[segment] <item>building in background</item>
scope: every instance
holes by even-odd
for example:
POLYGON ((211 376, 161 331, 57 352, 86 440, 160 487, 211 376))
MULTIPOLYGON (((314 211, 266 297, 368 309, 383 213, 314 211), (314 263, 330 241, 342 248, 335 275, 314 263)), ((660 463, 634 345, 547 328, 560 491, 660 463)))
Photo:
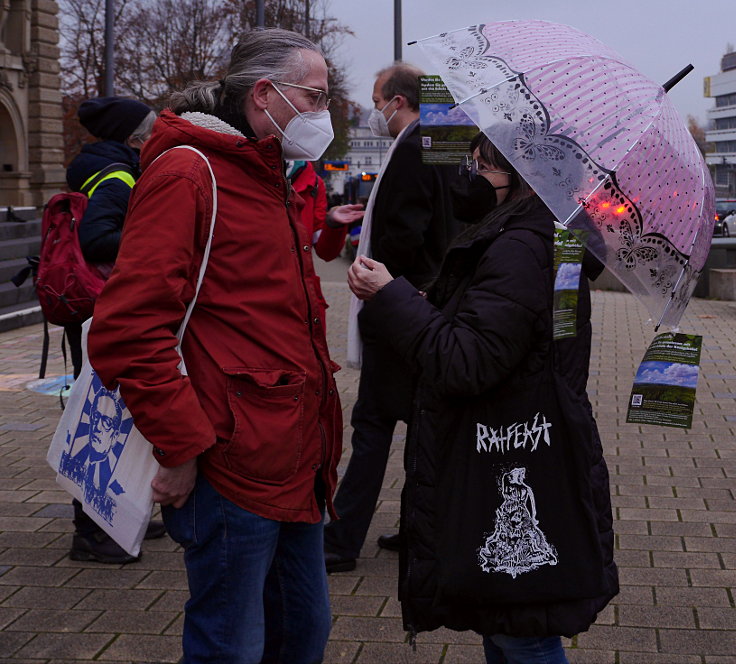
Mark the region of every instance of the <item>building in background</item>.
POLYGON ((388 149, 393 141, 390 137, 375 137, 367 124, 362 121, 360 126, 353 128, 350 133, 349 150, 346 158, 348 162, 350 175, 357 176, 364 172, 377 174, 382 164, 388 149))
POLYGON ((706 141, 712 145, 712 151, 707 153, 706 161, 711 170, 716 189, 716 196, 720 198, 736 198, 736 52, 732 51, 722 57, 720 73, 704 78, 704 95, 714 99, 716 105, 708 111, 708 129, 706 133, 706 141))
POLYGON ((39 206, 65 186, 65 172, 63 167, 61 95, 60 91, 57 4, 51 0, 0 0, 0 208, 11 206, 39 206))

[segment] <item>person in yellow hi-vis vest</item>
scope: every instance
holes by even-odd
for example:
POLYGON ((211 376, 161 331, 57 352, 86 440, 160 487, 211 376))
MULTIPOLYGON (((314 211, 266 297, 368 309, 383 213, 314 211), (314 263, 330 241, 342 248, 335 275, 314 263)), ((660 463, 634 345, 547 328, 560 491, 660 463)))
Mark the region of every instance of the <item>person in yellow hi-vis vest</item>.
MULTIPOLYGON (((122 97, 113 96, 93 98, 82 102, 78 110, 79 122, 99 141, 86 144, 68 166, 66 177, 69 189, 86 194, 89 198, 88 206, 78 228, 80 244, 85 259, 99 268, 106 277, 110 274, 118 252, 124 220, 131 191, 139 174, 139 151, 151 133, 156 114, 148 105, 136 100, 122 97)), ((83 512, 81 504, 74 499, 74 521, 75 529, 70 555, 72 560, 92 560, 103 563, 124 564, 138 560, 122 549, 83 512)), ((82 367, 81 324, 64 325, 76 379, 82 367)), ((147 538, 162 537, 165 533, 163 523, 153 521, 149 526, 147 538)))

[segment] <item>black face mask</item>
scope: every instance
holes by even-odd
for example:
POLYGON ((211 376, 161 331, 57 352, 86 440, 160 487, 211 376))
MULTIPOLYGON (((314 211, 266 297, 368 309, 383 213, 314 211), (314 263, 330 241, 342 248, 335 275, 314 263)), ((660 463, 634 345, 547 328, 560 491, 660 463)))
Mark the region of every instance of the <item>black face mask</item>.
MULTIPOLYGON (((451 184, 450 191, 454 216, 460 221, 467 223, 477 222, 497 206, 497 198, 496 189, 485 177, 477 176, 472 179, 465 177, 460 178, 451 184)), ((497 189, 509 188, 505 186, 497 189)))

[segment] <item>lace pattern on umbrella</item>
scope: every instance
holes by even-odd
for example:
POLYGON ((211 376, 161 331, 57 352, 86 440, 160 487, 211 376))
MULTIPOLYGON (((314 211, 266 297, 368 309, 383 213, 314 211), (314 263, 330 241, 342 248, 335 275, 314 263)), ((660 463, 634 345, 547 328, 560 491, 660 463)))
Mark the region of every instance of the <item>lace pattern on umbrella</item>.
MULTIPOLYGON (((656 231, 644 232, 645 225, 636 198, 631 198, 621 189, 615 172, 598 164, 579 142, 568 136, 556 132, 547 109, 526 83, 525 73, 516 71, 500 57, 489 55, 490 43, 481 25, 439 36, 441 48, 450 54, 444 63, 447 67, 467 77, 468 85, 475 85, 476 103, 481 105, 495 117, 487 131, 497 145, 528 180, 549 182, 568 202, 570 227, 590 231, 594 237, 588 247, 624 279, 627 273, 636 273, 633 278, 665 297, 670 295, 688 261, 688 256, 677 248, 667 237, 656 231), (483 86, 487 80, 493 81, 492 85, 483 86)), ((472 118, 474 110, 464 107, 472 118)), ((684 295, 679 287, 675 296, 684 295)), ((538 193, 546 200, 545 191, 538 193)))

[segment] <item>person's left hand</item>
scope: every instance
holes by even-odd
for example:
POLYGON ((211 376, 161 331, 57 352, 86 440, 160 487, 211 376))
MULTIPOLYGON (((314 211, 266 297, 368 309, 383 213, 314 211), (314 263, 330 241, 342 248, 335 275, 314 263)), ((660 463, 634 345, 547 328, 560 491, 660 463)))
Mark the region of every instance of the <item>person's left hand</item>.
POLYGON ((365 210, 362 204, 347 204, 340 206, 334 207, 329 210, 327 214, 327 221, 334 227, 341 225, 348 225, 363 218, 365 210))
POLYGON ((163 505, 172 505, 177 509, 183 506, 194 487, 197 475, 197 461, 195 457, 178 466, 172 467, 160 467, 151 483, 153 491, 153 501, 163 505))
POLYGON ((368 300, 372 299, 374 295, 393 279, 391 275, 384 264, 364 256, 358 256, 351 265, 348 271, 348 283, 352 292, 361 300, 368 300))

